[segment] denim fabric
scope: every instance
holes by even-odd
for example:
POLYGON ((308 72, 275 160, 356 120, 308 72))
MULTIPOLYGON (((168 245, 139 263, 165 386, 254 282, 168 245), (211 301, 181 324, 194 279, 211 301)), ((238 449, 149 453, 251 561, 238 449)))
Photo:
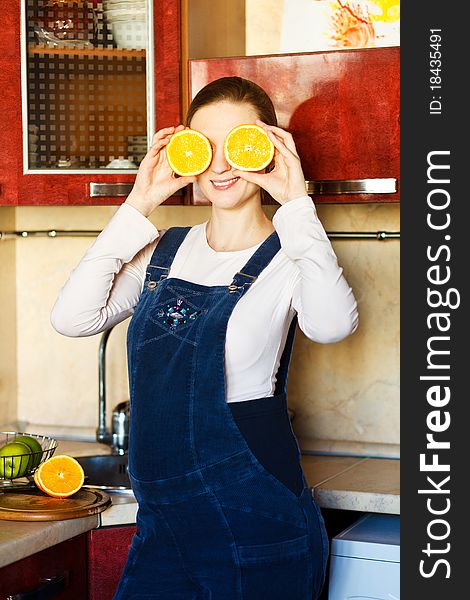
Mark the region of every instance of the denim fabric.
MULTIPOLYGON (((225 340, 228 321, 237 302, 280 249, 278 234, 274 232, 265 240, 234 278, 231 286, 205 286, 167 276, 174 256, 190 227, 169 228, 157 246, 149 264, 142 294, 129 325, 127 343, 131 406, 129 441, 129 477, 138 503, 137 528, 114 600, 257 600, 264 597, 274 600, 316 600, 324 583, 329 547, 324 521, 300 468, 300 450, 290 425, 279 434, 290 439, 272 439, 272 445, 295 444, 297 468, 301 471, 302 485, 297 494, 260 461, 235 420, 226 398, 225 373, 225 340)), ((279 369, 274 398, 258 399, 265 407, 269 401, 287 416, 286 385, 296 319, 291 326, 279 369)))
POLYGON ((232 402, 228 404, 237 425, 251 450, 259 462, 272 474, 298 496, 304 487, 304 480, 299 458, 299 448, 292 430, 284 393, 272 396, 248 401, 232 402))

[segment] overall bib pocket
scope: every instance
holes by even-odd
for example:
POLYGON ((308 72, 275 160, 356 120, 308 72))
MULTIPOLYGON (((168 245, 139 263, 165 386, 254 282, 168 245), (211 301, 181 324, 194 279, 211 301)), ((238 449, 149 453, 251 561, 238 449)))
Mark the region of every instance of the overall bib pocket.
POLYGON ((174 338, 174 342, 183 341, 193 346, 197 346, 197 328, 193 331, 194 325, 207 310, 203 305, 204 301, 200 293, 182 289, 166 280, 161 283, 154 293, 157 295, 149 310, 142 328, 138 344, 139 350, 150 343, 160 342, 165 343, 174 338))

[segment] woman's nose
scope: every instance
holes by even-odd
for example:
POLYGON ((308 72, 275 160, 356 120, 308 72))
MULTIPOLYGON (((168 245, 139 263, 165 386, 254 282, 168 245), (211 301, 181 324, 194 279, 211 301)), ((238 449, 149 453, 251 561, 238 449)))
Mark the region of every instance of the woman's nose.
POLYGON ((213 152, 212 161, 210 167, 211 171, 217 174, 221 174, 231 169, 230 165, 227 161, 224 153, 223 144, 216 149, 213 148, 213 152))

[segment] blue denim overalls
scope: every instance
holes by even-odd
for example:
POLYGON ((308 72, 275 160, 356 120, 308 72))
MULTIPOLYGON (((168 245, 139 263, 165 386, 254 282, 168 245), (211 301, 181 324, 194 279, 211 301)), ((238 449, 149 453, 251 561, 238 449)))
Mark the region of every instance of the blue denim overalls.
MULTIPOLYGON (((206 286, 167 276, 177 250, 190 228, 173 226, 165 232, 150 260, 142 294, 129 325, 127 341, 131 410, 129 442, 129 476, 138 505, 137 528, 114 600, 311 600, 317 598, 324 581, 329 545, 323 518, 302 473, 304 489, 298 496, 258 461, 234 420, 226 398, 225 375, 225 345, 227 324, 235 305, 280 249, 279 237, 275 231, 261 244, 241 270, 235 274, 231 285, 206 286)), ((287 418, 286 388, 287 374, 296 322, 293 318, 278 374, 275 395, 269 400, 281 405, 287 418)), ((297 446, 300 469, 300 452, 294 433, 289 429, 297 446)))

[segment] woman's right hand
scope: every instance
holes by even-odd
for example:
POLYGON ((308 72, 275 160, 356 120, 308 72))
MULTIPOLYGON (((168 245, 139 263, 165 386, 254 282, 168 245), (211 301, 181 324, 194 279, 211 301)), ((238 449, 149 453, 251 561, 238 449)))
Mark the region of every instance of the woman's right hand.
POLYGON ((180 189, 191 183, 196 182, 196 177, 176 177, 169 165, 166 156, 165 147, 173 134, 185 128, 182 124, 177 127, 170 127, 159 130, 153 137, 151 146, 140 164, 133 188, 125 202, 131 205, 143 214, 148 217, 153 210, 180 189))

